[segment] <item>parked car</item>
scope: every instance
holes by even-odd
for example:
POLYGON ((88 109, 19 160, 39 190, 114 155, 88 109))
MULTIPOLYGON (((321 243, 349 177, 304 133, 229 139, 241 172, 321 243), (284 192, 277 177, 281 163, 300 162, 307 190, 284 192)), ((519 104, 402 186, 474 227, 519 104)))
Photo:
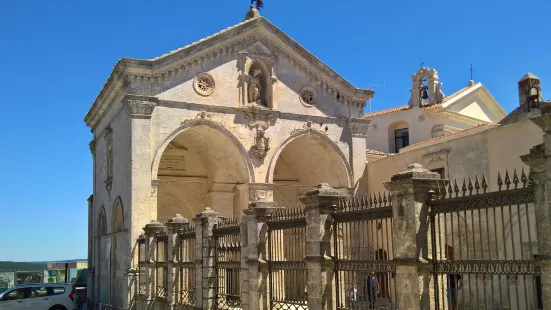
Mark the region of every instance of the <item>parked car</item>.
POLYGON ((0 294, 6 290, 8 289, 6 288, 0 288, 0 294))
POLYGON ((0 310, 73 310, 77 309, 71 283, 28 283, 11 287, 0 294, 0 310))

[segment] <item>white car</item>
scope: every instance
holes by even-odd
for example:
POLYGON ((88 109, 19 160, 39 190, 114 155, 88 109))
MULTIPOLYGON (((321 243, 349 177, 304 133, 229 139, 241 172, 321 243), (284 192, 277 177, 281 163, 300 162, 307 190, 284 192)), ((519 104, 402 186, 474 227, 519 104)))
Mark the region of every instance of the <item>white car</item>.
POLYGON ((6 290, 0 294, 0 310, 74 310, 78 308, 74 300, 72 289, 72 285, 68 283, 38 283, 34 284, 27 284, 17 285, 6 290))

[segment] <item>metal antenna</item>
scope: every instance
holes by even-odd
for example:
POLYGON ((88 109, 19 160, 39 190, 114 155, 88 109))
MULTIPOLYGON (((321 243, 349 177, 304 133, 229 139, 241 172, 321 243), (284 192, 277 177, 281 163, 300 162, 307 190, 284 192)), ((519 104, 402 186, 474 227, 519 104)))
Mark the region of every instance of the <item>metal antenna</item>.
POLYGON ((474 70, 472 62, 471 61, 470 68, 470 80, 473 80, 473 72, 476 70, 474 70))

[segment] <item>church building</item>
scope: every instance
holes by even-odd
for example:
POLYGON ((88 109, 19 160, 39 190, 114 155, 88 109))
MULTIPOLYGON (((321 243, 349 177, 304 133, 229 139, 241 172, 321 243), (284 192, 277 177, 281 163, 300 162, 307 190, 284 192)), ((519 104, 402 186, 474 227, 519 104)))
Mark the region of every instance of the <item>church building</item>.
POLYGON ((154 220, 164 223, 176 213, 190 219, 203 209, 210 208, 227 218, 240 217, 250 203, 274 202, 282 206, 298 205, 298 197, 323 181, 346 194, 352 192, 365 169, 366 137, 369 121, 364 116, 364 109, 374 90, 356 88, 328 67, 251 7, 244 20, 213 35, 153 59, 122 58, 115 66, 84 120, 94 134, 90 146, 93 157, 93 194, 89 200, 89 262, 92 280, 88 290, 92 300, 117 307, 127 307, 131 297, 120 292, 129 292, 127 271, 135 266, 136 254, 134 246, 145 225, 154 220))

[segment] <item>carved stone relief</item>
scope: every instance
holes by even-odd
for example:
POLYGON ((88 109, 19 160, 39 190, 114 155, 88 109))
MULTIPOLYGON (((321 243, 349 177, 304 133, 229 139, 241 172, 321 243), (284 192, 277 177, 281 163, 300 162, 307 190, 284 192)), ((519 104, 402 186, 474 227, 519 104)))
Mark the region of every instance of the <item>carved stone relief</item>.
POLYGON ((112 189, 113 175, 113 130, 109 127, 107 128, 106 128, 104 136, 106 140, 106 178, 104 182, 106 187, 107 192, 110 193, 111 189, 112 189))
POLYGON ((447 168, 448 166, 448 156, 449 150, 445 149, 447 150, 442 150, 435 152, 429 153, 422 156, 424 163, 424 167, 427 167, 430 171, 430 169, 443 168, 447 168))
POLYGON ((155 101, 131 97, 126 99, 125 106, 128 112, 132 116, 151 116, 153 112, 156 105, 157 105, 155 101))
POLYGON ((187 150, 184 146, 179 145, 174 142, 170 142, 163 154, 161 161, 159 165, 159 170, 169 170, 173 172, 184 172, 186 169, 186 162, 185 162, 187 150))
POLYGON ((307 121, 301 128, 297 128, 290 132, 290 134, 291 136, 299 132, 304 131, 314 131, 327 135, 328 126, 325 127, 325 131, 319 129, 314 126, 313 122, 309 121, 307 121))
POLYGON ((349 121, 349 128, 352 136, 359 137, 366 137, 370 121, 366 119, 362 119, 350 118, 349 121))
POLYGON ((183 127, 183 125, 187 125, 198 121, 207 121, 222 127, 225 127, 223 123, 214 119, 213 118, 213 114, 203 111, 199 113, 198 113, 196 117, 194 118, 185 119, 181 124, 183 127))

